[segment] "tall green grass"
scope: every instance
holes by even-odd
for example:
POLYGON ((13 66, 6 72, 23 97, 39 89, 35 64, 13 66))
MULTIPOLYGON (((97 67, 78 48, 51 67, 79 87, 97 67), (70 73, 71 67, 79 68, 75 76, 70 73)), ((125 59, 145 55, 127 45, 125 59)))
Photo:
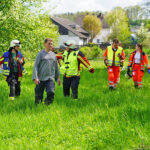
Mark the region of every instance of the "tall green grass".
POLYGON ((102 62, 98 61, 93 61, 91 62, 96 69, 95 74, 91 74, 86 70, 81 73, 81 77, 79 91, 79 100, 77 101, 70 98, 63 98, 62 87, 56 86, 55 100, 53 104, 48 107, 42 104, 37 106, 34 103, 34 88, 35 86, 32 80, 32 73, 33 63, 26 64, 29 75, 25 77, 22 82, 22 95, 13 102, 8 101, 8 87, 5 81, 0 81, 0 149, 3 150, 77 150, 125 150, 142 148, 145 149, 150 146, 150 87, 149 85, 150 77, 146 71, 143 80, 144 87, 140 90, 134 89, 132 80, 125 79, 124 72, 121 73, 121 80, 117 90, 111 92, 108 90, 107 71, 102 62))

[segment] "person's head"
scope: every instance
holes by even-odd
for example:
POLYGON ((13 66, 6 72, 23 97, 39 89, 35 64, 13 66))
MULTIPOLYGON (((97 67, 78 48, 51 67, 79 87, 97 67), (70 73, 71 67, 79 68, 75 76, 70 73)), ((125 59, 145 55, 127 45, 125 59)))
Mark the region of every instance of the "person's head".
POLYGON ((113 47, 117 49, 119 45, 119 40, 118 39, 114 39, 113 42, 113 47))
POLYGON ((65 46, 67 51, 74 50, 77 48, 76 43, 74 40, 70 40, 72 41, 68 41, 64 43, 65 46))
POLYGON ((44 44, 47 51, 52 51, 54 47, 53 46, 53 40, 49 38, 47 38, 44 40, 44 44))
POLYGON ((140 51, 144 49, 143 48, 142 44, 137 44, 136 47, 136 51, 140 51))
POLYGON ((18 40, 12 40, 10 44, 10 49, 14 49, 15 51, 19 51, 19 50, 21 46, 21 42, 18 40))

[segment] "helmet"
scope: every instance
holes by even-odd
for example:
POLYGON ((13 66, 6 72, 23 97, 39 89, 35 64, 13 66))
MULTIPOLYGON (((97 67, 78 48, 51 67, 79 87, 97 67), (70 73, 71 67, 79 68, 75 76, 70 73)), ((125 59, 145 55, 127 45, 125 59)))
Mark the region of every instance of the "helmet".
POLYGON ((19 40, 12 40, 10 44, 10 47, 21 46, 21 44, 19 40))
POLYGON ((75 41, 73 40, 69 40, 66 42, 64 42, 64 45, 69 48, 72 49, 76 49, 77 48, 76 44, 77 45, 75 41))

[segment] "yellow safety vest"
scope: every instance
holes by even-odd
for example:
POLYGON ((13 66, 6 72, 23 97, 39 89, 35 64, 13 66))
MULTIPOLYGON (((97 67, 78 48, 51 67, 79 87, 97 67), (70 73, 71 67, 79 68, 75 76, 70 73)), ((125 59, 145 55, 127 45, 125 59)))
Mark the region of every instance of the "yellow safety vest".
POLYGON ((107 49, 107 56, 108 66, 112 66, 112 65, 116 66, 120 66, 120 58, 118 56, 119 53, 121 55, 123 49, 121 48, 123 47, 118 47, 117 51, 115 53, 115 58, 114 63, 113 65, 113 60, 114 52, 112 48, 112 46, 108 46, 107 49))
POLYGON ((77 59, 79 51, 72 51, 68 56, 68 51, 65 51, 63 55, 63 60, 62 64, 60 68, 60 73, 61 73, 67 76, 76 76, 80 75, 79 71, 78 70, 78 57, 77 59))

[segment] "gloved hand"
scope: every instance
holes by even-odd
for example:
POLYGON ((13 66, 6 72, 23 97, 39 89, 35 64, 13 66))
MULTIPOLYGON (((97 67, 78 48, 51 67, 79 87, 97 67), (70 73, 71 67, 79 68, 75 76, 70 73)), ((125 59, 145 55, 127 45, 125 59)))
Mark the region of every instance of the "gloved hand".
POLYGON ((148 69, 148 73, 150 74, 150 66, 148 69))
POLYGON ((107 67, 107 59, 106 60, 105 58, 104 63, 107 67))
POLYGON ((130 67, 128 65, 127 70, 127 72, 130 72, 130 67))
POLYGON ((92 68, 88 71, 91 73, 94 73, 95 72, 94 68, 92 68))
POLYGON ((127 69, 127 73, 129 77, 133 77, 132 76, 130 73, 130 67, 128 65, 127 69))

